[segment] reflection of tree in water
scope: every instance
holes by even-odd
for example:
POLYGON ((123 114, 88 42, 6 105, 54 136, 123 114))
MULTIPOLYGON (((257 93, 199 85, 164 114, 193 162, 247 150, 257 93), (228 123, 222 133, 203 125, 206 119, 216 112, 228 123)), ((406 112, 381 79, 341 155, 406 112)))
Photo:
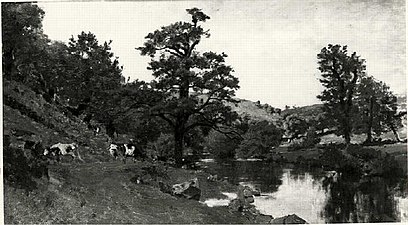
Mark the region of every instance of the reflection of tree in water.
POLYGON ((228 181, 234 184, 238 184, 241 182, 249 182, 253 184, 263 192, 273 192, 277 191, 282 182, 281 177, 282 179, 283 170, 281 166, 277 165, 272 165, 264 162, 238 161, 225 161, 211 164, 207 170, 207 171, 214 174, 217 174, 219 178, 228 177, 228 181))
POLYGON ((323 182, 325 189, 330 193, 324 210, 323 215, 328 223, 345 222, 392 222, 398 220, 396 209, 396 203, 390 191, 395 185, 384 179, 378 177, 364 178, 360 180, 351 179, 345 176, 341 176, 335 183, 334 180, 323 182))

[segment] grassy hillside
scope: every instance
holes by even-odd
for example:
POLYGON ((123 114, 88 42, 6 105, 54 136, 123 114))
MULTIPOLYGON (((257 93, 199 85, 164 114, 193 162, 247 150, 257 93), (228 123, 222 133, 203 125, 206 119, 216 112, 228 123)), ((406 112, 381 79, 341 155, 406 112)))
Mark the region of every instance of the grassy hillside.
POLYGON ((3 106, 4 110, 3 115, 4 135, 9 137, 13 144, 19 143, 22 145, 28 141, 42 142, 43 147, 47 147, 58 142, 67 143, 75 142, 79 144, 79 150, 81 155, 85 161, 95 161, 106 160, 107 156, 106 152, 108 136, 102 133, 97 136, 94 135, 93 131, 89 129, 85 123, 78 118, 71 115, 63 106, 52 104, 46 101, 40 96, 25 86, 15 82, 11 82, 5 81, 3 87, 3 106))
POLYGON ((25 86, 18 83, 5 81, 3 86, 4 94, 3 108, 4 140, 3 156, 4 160, 4 185, 5 223, 10 224, 21 223, 25 224, 38 223, 48 223, 52 224, 63 223, 220 223, 242 223, 267 222, 272 218, 268 216, 256 218, 244 216, 240 213, 231 211, 226 207, 210 208, 200 202, 178 198, 160 191, 158 181, 162 181, 170 185, 186 181, 194 177, 198 178, 202 190, 201 201, 210 198, 227 198, 220 191, 235 191, 236 187, 223 182, 207 182, 207 173, 172 168, 161 164, 145 161, 124 164, 120 161, 115 161, 108 153, 108 136, 103 133, 95 135, 81 119, 73 116, 61 105, 48 102, 25 86), (66 143, 75 142, 79 143, 79 151, 83 161, 73 160, 64 157, 61 163, 50 163, 42 156, 43 148, 59 142, 66 143))
POLYGON ((232 108, 232 110, 237 112, 240 116, 249 115, 252 120, 265 120, 273 122, 275 122, 280 119, 280 115, 277 113, 272 112, 263 106, 254 102, 248 100, 242 99, 236 99, 240 101, 236 106, 233 104, 229 104, 232 108))

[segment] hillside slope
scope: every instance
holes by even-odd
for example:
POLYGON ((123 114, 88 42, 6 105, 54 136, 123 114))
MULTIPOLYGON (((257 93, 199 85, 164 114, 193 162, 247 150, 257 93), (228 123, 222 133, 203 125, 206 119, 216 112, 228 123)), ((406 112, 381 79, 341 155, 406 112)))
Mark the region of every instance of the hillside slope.
POLYGON ((3 150, 4 164, 4 186, 5 224, 21 224, 43 223, 55 224, 64 223, 218 223, 242 223, 267 222, 272 218, 265 216, 262 221, 244 216, 240 213, 230 211, 227 207, 210 208, 200 202, 175 197, 161 191, 158 184, 159 180, 172 184, 183 182, 197 177, 202 191, 201 200, 212 198, 226 198, 220 191, 235 191, 235 186, 219 182, 207 182, 207 173, 172 168, 156 162, 141 161, 124 164, 120 160, 116 161, 109 155, 107 150, 109 137, 103 133, 95 135, 81 119, 73 116, 61 105, 49 103, 24 85, 14 82, 5 81, 3 88, 4 92, 3 111, 4 146, 3 150), (59 163, 49 161, 42 155, 44 148, 59 142, 65 143, 78 142, 82 161, 65 158, 59 163))
POLYGON ((108 146, 108 136, 102 133, 95 136, 92 130, 89 129, 86 124, 78 118, 73 116, 62 106, 58 106, 45 101, 42 97, 23 85, 15 82, 9 82, 7 81, 3 83, 3 124, 4 135, 8 137, 14 146, 23 149, 24 143, 29 141, 40 142, 43 147, 47 147, 58 142, 65 143, 70 143, 75 142, 79 144, 79 151, 84 161, 102 161, 107 159, 106 150, 108 146))
MULTIPOLYGON (((276 123, 280 118, 280 116, 278 112, 273 109, 269 106, 265 105, 261 105, 255 102, 243 99, 235 99, 239 101, 240 102, 236 105, 232 104, 227 105, 231 106, 232 110, 237 112, 240 116, 243 116, 248 115, 253 120, 264 120, 276 123)), ((274 109, 279 111, 281 111, 278 109, 274 109)))

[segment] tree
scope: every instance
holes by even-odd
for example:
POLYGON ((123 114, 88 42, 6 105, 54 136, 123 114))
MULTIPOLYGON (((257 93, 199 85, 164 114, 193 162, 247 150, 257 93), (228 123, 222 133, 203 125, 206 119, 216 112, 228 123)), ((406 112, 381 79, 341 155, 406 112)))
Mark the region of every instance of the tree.
POLYGON ((367 137, 365 143, 372 143, 372 134, 373 130, 378 136, 382 132, 380 120, 380 99, 382 95, 383 88, 383 84, 377 81, 371 76, 366 77, 362 78, 357 88, 356 96, 357 95, 356 101, 358 108, 359 114, 357 115, 359 119, 356 121, 358 121, 356 129, 357 133, 360 130, 364 132, 367 137))
POLYGON ((217 159, 230 159, 234 158, 236 149, 238 148, 240 141, 241 140, 235 139, 231 139, 222 134, 219 134, 219 133, 215 131, 211 131, 209 135, 206 137, 205 144, 204 144, 206 149, 217 159))
POLYGON ((324 109, 335 121, 338 124, 340 131, 344 137, 347 144, 349 144, 352 130, 353 98, 355 94, 356 85, 358 80, 365 75, 365 60, 360 58, 355 52, 348 56, 347 46, 333 45, 329 44, 328 47, 324 47, 318 55, 317 55, 319 67, 318 68, 321 73, 320 81, 325 89, 322 94, 317 96, 324 104, 324 109))
POLYGON ((398 112, 398 109, 397 98, 392 92, 388 90, 387 86, 384 94, 380 100, 380 114, 382 123, 392 131, 395 137, 396 141, 401 142, 398 132, 398 128, 402 127, 402 116, 406 115, 406 112, 398 112))
POLYGON ((240 144, 236 151, 237 151, 237 156, 243 158, 257 157, 261 157, 266 155, 271 152, 272 148, 279 146, 281 142, 283 133, 281 129, 277 128, 273 123, 263 120, 265 121, 259 121, 251 124, 247 132, 243 135, 243 139, 240 144))
POLYGON ((2 3, 2 50, 3 74, 5 79, 18 81, 27 84, 35 90, 41 89, 40 86, 42 70, 47 67, 44 58, 49 41, 47 37, 43 32, 42 27, 42 20, 44 16, 44 11, 36 5, 29 3, 2 3))
POLYGON ((185 10, 192 16, 192 22, 178 22, 174 23, 148 34, 144 46, 136 49, 141 50, 141 55, 146 55, 152 57, 148 69, 152 71, 155 78, 151 83, 152 88, 161 93, 163 97, 160 102, 150 109, 151 115, 159 117, 165 121, 172 128, 175 142, 174 151, 174 156, 177 165, 181 166, 183 154, 184 139, 186 134, 196 127, 208 127, 226 133, 231 133, 222 125, 228 125, 238 116, 231 111, 231 107, 226 106, 224 102, 235 102, 233 97, 238 87, 238 79, 232 75, 233 69, 225 63, 226 53, 219 54, 212 52, 199 53, 196 49, 202 38, 209 37, 209 32, 204 30, 199 24, 211 18, 198 9, 194 8, 185 10))
POLYGON ((88 104, 93 101, 93 98, 103 96, 107 90, 112 90, 118 88, 124 81, 124 77, 121 76, 122 68, 119 64, 118 60, 111 51, 110 45, 112 41, 99 44, 95 35, 90 32, 88 33, 83 32, 77 36, 79 39, 70 38, 70 42, 68 44, 68 53, 72 56, 71 61, 72 74, 67 79, 65 86, 69 89, 65 89, 65 93, 70 100, 70 104, 75 105, 82 103, 88 104))
POLYGON ((397 98, 390 90, 389 86, 382 82, 377 80, 371 76, 367 76, 362 78, 357 88, 356 97, 356 101, 359 113, 358 116, 360 122, 358 128, 367 134, 367 138, 365 142, 370 143, 372 142, 372 133, 379 135, 389 129, 394 133, 397 141, 400 141, 397 130, 401 125, 401 119, 398 115, 397 108, 397 98))
POLYGON ((284 116, 284 119, 283 126, 290 141, 294 139, 298 138, 306 133, 309 127, 309 125, 305 119, 296 114, 290 114, 286 116, 284 116))
POLYGON ((30 3, 2 3, 2 35, 3 51, 2 53, 4 74, 6 78, 11 79, 11 75, 15 75, 18 64, 24 60, 20 57, 30 57, 26 55, 32 50, 33 43, 43 36, 42 31, 42 20, 45 12, 37 6, 30 3))

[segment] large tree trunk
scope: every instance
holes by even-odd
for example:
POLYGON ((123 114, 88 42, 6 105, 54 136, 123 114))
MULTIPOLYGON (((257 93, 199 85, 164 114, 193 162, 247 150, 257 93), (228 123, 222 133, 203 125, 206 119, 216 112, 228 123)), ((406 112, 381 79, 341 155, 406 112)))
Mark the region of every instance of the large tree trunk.
MULTIPOLYGON (((353 78, 350 82, 351 86, 350 84, 349 87, 346 88, 349 89, 344 92, 347 93, 346 97, 347 99, 345 103, 345 119, 344 135, 346 143, 346 145, 349 145, 351 140, 351 133, 352 129, 351 122, 351 116, 353 105, 353 101, 352 103, 355 85, 357 81, 358 77, 357 71, 354 71, 353 74, 353 78)), ((342 89, 344 90, 344 82, 343 85, 342 89)))
POLYGON ((175 129, 174 136, 175 145, 174 148, 174 158, 176 163, 176 167, 181 167, 182 165, 184 139, 184 134, 181 129, 176 127, 175 129))
POLYGON ((350 112, 346 111, 343 113, 345 114, 343 120, 343 125, 342 123, 343 129, 343 135, 345 139, 346 145, 349 145, 351 141, 351 131, 350 120, 349 113, 350 112))

